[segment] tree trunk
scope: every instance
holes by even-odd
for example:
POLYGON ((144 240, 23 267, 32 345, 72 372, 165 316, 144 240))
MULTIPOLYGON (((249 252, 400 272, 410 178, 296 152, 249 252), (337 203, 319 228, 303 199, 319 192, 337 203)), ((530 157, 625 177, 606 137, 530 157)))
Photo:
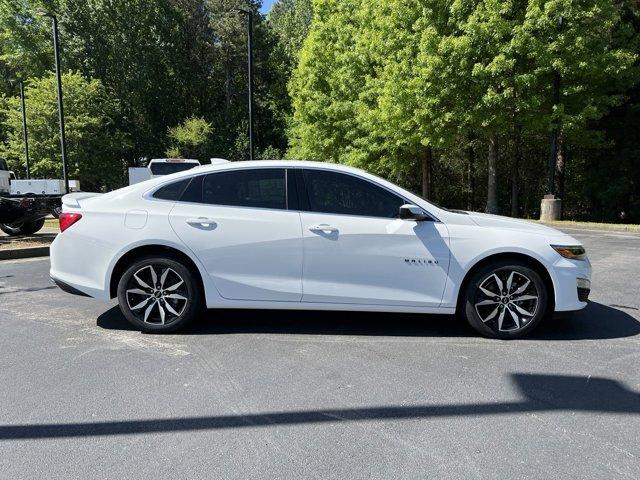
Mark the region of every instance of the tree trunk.
POLYGON ((473 210, 475 202, 475 152, 473 147, 474 146, 470 144, 467 150, 467 183, 468 181, 467 190, 467 210, 473 210))
POLYGON ((497 136, 492 134, 489 138, 488 165, 488 173, 487 196, 486 211, 487 213, 496 214, 498 213, 497 188, 497 173, 498 153, 497 136))
POLYGON ((429 146, 423 150, 421 157, 422 182, 422 197, 426 199, 430 199, 432 195, 431 182, 431 170, 432 166, 433 154, 432 148, 429 146))
POLYGON ((225 119, 228 123, 230 121, 231 99, 232 93, 231 95, 232 81, 231 68, 229 54, 228 49, 225 53, 226 61, 224 65, 225 75, 225 119))
POLYGON ((558 136, 558 143, 556 160, 555 171, 555 187, 556 197, 557 197, 563 200, 560 211, 560 219, 564 218, 563 217, 565 190, 565 175, 567 155, 567 151, 566 140, 563 134, 560 132, 558 136))
POLYGON ((564 136, 561 132, 558 136, 558 143, 556 160, 555 171, 555 188, 556 194, 560 199, 564 198, 565 177, 566 159, 566 144, 564 136))
POLYGON ((515 141, 514 158, 511 175, 511 216, 515 218, 519 218, 519 167, 521 164, 521 133, 519 128, 516 133, 515 141))

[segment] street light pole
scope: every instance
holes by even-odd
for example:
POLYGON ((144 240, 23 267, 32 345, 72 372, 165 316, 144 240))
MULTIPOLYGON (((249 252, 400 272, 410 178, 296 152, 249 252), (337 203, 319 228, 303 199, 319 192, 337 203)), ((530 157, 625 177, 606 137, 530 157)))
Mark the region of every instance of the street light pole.
POLYGON ((22 124, 24 144, 25 155, 26 161, 26 178, 29 179, 30 177, 30 164, 28 143, 27 124, 25 104, 24 87, 24 82, 20 79, 19 86, 20 96, 21 100, 22 120, 22 124))
POLYGON ((248 110, 249 122, 248 126, 249 144, 249 160, 254 160, 254 144, 253 121, 253 12, 250 10, 238 9, 239 13, 246 15, 247 19, 247 41, 248 63, 248 110))
POLYGON ((57 87, 57 98, 59 119, 60 137, 63 174, 65 193, 69 193, 69 187, 68 170, 66 146, 64 116, 62 89, 59 45, 58 23, 56 15, 47 12, 38 12, 39 15, 48 17, 52 19, 52 28, 54 48, 55 64, 57 87))
MULTIPOLYGON (((560 220, 561 216, 561 203, 562 199, 556 198, 555 179, 555 173, 557 164, 558 144, 558 132, 559 126, 557 121, 552 119, 550 135, 550 150, 548 164, 548 194, 542 199, 541 203, 540 220, 550 221, 560 220)), ((552 104, 554 109, 560 104, 560 90, 561 76, 559 71, 556 68, 553 73, 552 96, 552 104)), ((557 26, 558 32, 561 32, 564 24, 564 17, 561 15, 558 19, 557 26)))
MULTIPOLYGON (((550 153, 548 165, 548 191, 549 195, 555 195, 555 174, 557 158, 557 151, 558 129, 556 122, 554 122, 550 134, 550 153)), ((560 100, 560 75, 558 71, 554 71, 553 86, 553 103, 554 107, 558 105, 560 100)))

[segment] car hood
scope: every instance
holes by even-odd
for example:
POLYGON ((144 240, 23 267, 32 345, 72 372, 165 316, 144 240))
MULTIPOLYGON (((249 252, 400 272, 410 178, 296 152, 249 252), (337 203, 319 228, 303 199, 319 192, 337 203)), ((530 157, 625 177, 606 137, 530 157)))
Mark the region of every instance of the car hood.
POLYGON ((470 219, 479 226, 490 228, 511 229, 533 234, 542 235, 548 237, 561 237, 570 238, 577 244, 581 243, 568 235, 554 228, 531 221, 496 215, 474 212, 464 212, 469 215, 470 219))

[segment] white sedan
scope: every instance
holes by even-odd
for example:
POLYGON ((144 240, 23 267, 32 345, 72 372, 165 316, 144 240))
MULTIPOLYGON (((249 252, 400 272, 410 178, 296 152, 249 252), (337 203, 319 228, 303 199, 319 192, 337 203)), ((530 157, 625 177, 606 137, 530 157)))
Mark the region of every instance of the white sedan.
POLYGON ((117 297, 124 315, 135 327, 146 332, 170 332, 182 327, 205 308, 297 309, 461 314, 481 335, 509 339, 527 334, 550 313, 572 311, 585 307, 590 288, 591 266, 579 241, 552 228, 521 220, 441 208, 387 181, 357 169, 335 164, 294 161, 258 161, 212 164, 148 181, 105 194, 73 193, 65 196, 60 222, 61 232, 51 246, 51 278, 65 291, 106 300, 117 297))

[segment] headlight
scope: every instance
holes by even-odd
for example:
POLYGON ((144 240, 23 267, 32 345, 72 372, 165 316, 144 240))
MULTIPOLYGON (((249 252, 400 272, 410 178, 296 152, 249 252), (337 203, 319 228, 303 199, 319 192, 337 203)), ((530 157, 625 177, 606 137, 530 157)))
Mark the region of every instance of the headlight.
POLYGON ((577 260, 582 260, 586 259, 586 252, 583 246, 578 245, 576 246, 552 245, 550 246, 559 253, 562 257, 577 260))

